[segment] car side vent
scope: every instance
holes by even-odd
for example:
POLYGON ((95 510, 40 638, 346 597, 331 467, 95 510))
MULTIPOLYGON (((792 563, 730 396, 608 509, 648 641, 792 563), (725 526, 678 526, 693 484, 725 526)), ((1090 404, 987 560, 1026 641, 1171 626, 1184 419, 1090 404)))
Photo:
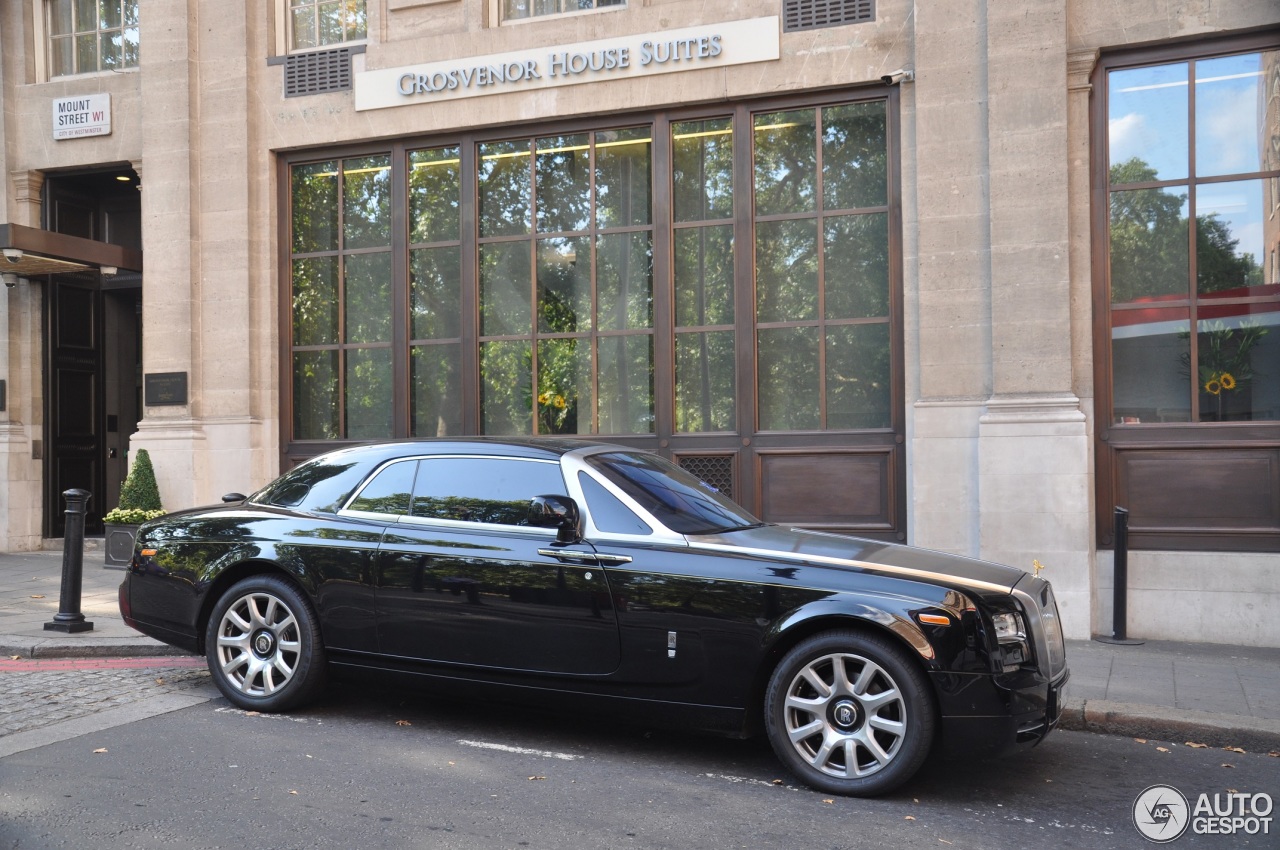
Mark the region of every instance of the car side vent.
POLYGON ((675 461, 679 466, 713 487, 730 499, 734 499, 734 478, 735 456, 731 454, 722 454, 718 455, 675 455, 675 461))
POLYGON ((784 31, 789 32, 873 21, 875 20, 875 0, 783 0, 784 31))
POLYGON ((351 90, 352 84, 350 48, 341 48, 288 55, 285 60, 284 81, 285 98, 330 92, 351 90))

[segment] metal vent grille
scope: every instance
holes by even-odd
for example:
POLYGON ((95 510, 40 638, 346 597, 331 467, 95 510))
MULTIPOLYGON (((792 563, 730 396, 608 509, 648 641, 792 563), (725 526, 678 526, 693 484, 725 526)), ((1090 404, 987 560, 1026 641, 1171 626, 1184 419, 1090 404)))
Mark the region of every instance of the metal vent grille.
POLYGON ((351 65, 351 50, 345 47, 335 49, 290 55, 285 59, 284 83, 285 97, 293 97, 330 92, 351 90, 352 86, 351 65))
POLYGON ((875 0, 783 0, 784 31, 795 31, 872 21, 875 19, 875 0))
POLYGON ((713 487, 730 499, 734 499, 734 468, 735 455, 678 455, 674 458, 679 466, 713 487))

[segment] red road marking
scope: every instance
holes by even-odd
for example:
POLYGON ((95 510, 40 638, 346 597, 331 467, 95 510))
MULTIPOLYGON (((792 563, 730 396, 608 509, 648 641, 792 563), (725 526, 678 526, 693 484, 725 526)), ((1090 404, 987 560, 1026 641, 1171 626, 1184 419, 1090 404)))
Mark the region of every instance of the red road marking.
POLYGON ((0 660, 0 672, 33 672, 67 670, 125 669, 158 668, 188 668, 205 667, 206 661, 203 657, 191 656, 160 656, 154 657, 100 658, 38 659, 0 660))

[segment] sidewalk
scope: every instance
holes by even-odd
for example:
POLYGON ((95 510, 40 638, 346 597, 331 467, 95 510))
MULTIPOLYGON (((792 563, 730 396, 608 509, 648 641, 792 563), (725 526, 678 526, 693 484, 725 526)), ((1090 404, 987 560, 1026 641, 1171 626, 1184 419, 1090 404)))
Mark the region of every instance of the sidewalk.
MULTIPOLYGON (((1071 675, 1062 727, 1183 743, 1190 741, 1218 747, 1235 746, 1251 751, 1280 750, 1280 649, 1152 641, 1138 646, 1115 646, 1094 641, 1068 641, 1067 654, 1071 675)), ((101 549, 87 549, 84 561, 80 610, 93 625, 92 631, 70 634, 43 629, 58 611, 63 554, 58 552, 0 554, 0 657, 40 658, 150 656, 184 653, 125 627, 118 610, 117 590, 124 577, 123 570, 103 568, 101 549)))

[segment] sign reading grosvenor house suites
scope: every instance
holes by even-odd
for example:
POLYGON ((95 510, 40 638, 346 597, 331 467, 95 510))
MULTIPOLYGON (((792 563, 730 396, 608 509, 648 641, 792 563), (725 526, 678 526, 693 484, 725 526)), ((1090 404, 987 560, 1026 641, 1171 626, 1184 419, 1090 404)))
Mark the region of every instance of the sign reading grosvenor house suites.
POLYGON ((779 57, 779 22, 776 16, 637 35, 357 73, 353 80, 356 111, 538 89, 707 68, 775 60, 779 57))

